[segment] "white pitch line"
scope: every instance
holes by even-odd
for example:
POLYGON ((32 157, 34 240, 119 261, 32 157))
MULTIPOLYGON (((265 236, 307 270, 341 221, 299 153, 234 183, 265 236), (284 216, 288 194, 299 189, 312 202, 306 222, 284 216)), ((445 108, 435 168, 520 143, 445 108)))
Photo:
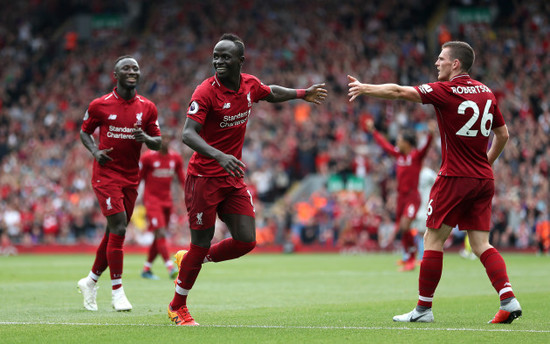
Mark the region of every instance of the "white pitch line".
MULTIPOLYGON (((462 331, 485 332, 510 332, 533 333, 550 333, 550 330, 534 330, 512 329, 501 329, 497 328, 489 329, 463 328, 442 328, 420 327, 411 328, 407 327, 370 327, 348 326, 294 326, 260 325, 213 325, 201 325, 198 327, 229 328, 246 328, 269 329, 308 329, 331 330, 395 330, 428 331, 462 331)), ((56 322, 0 322, 0 325, 52 325, 75 326, 130 326, 153 327, 173 327, 173 324, 120 324, 98 323, 78 323, 56 322)))

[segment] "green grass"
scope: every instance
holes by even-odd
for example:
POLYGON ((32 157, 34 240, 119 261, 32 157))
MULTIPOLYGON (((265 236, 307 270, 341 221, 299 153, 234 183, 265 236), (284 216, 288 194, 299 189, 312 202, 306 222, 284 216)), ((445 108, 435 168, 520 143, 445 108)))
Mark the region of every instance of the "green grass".
POLYGON ((89 312, 83 308, 81 295, 77 292, 76 281, 87 274, 93 261, 92 255, 35 255, 0 257, 0 343, 78 343, 82 342, 147 343, 438 343, 550 343, 550 271, 548 258, 522 254, 504 254, 513 288, 524 309, 524 316, 510 325, 486 325, 498 308, 498 298, 479 261, 467 261, 454 254, 445 254, 443 276, 435 296, 434 305, 435 322, 431 324, 405 324, 391 322, 392 315, 409 312, 416 304, 418 270, 410 273, 398 272, 394 262, 400 257, 389 254, 347 255, 322 254, 302 255, 281 255, 253 254, 234 261, 205 265, 190 295, 188 304, 192 315, 203 326, 195 327, 178 327, 171 325, 165 310, 173 296, 174 287, 160 261, 155 261, 154 270, 162 278, 158 281, 143 280, 139 275, 145 255, 125 255, 124 285, 126 293, 135 308, 129 313, 116 313, 110 306, 110 283, 107 271, 99 282, 98 299, 99 312, 89 312))

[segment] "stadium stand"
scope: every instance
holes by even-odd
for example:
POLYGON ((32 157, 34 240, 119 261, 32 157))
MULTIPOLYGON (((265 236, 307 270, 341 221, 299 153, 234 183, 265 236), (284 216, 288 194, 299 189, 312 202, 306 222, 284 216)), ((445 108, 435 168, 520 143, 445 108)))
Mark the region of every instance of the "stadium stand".
MULTIPOLYGON (((352 105, 348 102, 346 74, 352 73, 364 81, 418 84, 435 80, 434 62, 441 40, 457 39, 469 41, 478 53, 472 76, 488 85, 497 96, 512 138, 494 168, 497 188, 494 203, 492 243, 501 248, 531 249, 537 245, 536 227, 548 220, 550 157, 550 22, 550 3, 533 0, 518 2, 494 1, 451 1, 442 7, 438 1, 363 0, 273 1, 241 0, 218 6, 216 1, 208 0, 182 4, 178 1, 80 1, 28 0, 3 3, 0 19, 0 225, 3 246, 65 245, 88 244, 100 239, 104 224, 90 186, 91 158, 79 140, 80 122, 89 101, 113 88, 112 64, 118 55, 131 54, 144 64, 140 92, 158 104, 161 127, 182 128, 189 97, 198 83, 213 72, 208 68, 213 42, 225 31, 237 32, 246 42, 245 72, 257 75, 265 82, 300 87, 315 82, 326 82, 330 93, 325 105, 314 108, 295 102, 276 105, 259 104, 250 122, 243 157, 248 167, 247 177, 255 188, 259 245, 281 245, 288 251, 307 246, 372 250, 389 245, 382 240, 391 226, 395 201, 393 163, 363 130, 365 118, 374 117, 377 127, 393 141, 400 127, 415 127, 421 140, 426 132, 425 122, 434 112, 429 106, 361 99, 352 105)), ((175 195, 181 204, 170 228, 173 242, 186 245, 186 222, 182 196, 175 195)), ((140 244, 143 224, 139 210, 127 236, 127 245, 140 244)), ((427 156, 427 165, 437 170, 439 153, 435 147, 427 156)), ((187 160, 192 151, 176 141, 172 144, 187 160)))

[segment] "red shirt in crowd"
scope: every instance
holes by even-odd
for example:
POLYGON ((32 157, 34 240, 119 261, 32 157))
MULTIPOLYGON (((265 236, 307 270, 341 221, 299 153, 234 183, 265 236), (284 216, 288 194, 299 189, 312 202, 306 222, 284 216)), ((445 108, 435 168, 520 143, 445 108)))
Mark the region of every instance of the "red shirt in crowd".
POLYGON ((165 155, 157 151, 153 151, 149 150, 142 155, 140 162, 140 180, 144 180, 144 194, 143 198, 145 207, 148 208, 150 203, 160 206, 172 206, 171 184, 174 176, 178 178, 180 185, 184 185, 185 177, 183 171, 183 162, 181 156, 170 149, 165 155))
POLYGON ((482 178, 493 179, 493 172, 487 156, 487 149, 491 130, 505 125, 503 117, 499 109, 494 95, 488 87, 478 81, 471 79, 468 74, 462 74, 454 77, 449 81, 431 83, 415 86, 421 97, 423 104, 430 104, 434 105, 437 115, 438 124, 441 136, 442 162, 439 175, 448 176, 482 178))
MULTIPOLYGON (((261 100, 271 93, 270 87, 261 83, 259 79, 252 75, 241 73, 241 80, 240 87, 237 92, 230 90, 220 83, 216 76, 212 76, 201 83, 195 90, 192 96, 187 116, 202 125, 200 136, 211 146, 227 154, 233 155, 240 160, 242 156, 242 151, 247 123, 251 112, 252 103, 261 100)), ((219 164, 216 160, 207 157, 195 152, 192 156, 188 165, 188 173, 192 175, 213 177, 229 175, 219 164)))
POLYGON ((157 119, 157 108, 151 101, 137 94, 130 100, 126 100, 118 95, 115 88, 111 93, 95 99, 91 102, 85 115, 81 128, 85 132, 92 135, 99 126, 99 141, 98 148, 101 150, 109 148, 113 148, 109 155, 113 160, 101 166, 95 159, 93 165, 92 185, 100 180, 118 183, 126 185, 137 185, 139 181, 139 160, 141 152, 142 143, 136 141, 132 133, 135 123, 139 126, 149 135, 154 137, 161 135, 157 119))

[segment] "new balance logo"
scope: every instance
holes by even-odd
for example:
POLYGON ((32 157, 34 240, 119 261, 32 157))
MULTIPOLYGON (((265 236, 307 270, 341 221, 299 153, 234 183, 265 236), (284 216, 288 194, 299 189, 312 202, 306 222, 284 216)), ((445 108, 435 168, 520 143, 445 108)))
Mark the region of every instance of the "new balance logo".
POLYGON ((432 92, 433 90, 430 85, 426 84, 425 84, 418 86, 418 89, 424 94, 432 92))
POLYGON ((111 114, 108 116, 108 120, 116 120, 117 116, 116 114, 111 114))
POLYGON ((231 107, 231 103, 224 103, 223 108, 224 109, 229 109, 231 107))
POLYGON ((107 200, 106 198, 106 202, 107 210, 111 210, 112 208, 111 200, 110 196, 107 200))
POLYGON ((196 224, 199 225, 203 225, 202 219, 203 213, 201 212, 202 213, 197 213, 197 219, 196 224))

